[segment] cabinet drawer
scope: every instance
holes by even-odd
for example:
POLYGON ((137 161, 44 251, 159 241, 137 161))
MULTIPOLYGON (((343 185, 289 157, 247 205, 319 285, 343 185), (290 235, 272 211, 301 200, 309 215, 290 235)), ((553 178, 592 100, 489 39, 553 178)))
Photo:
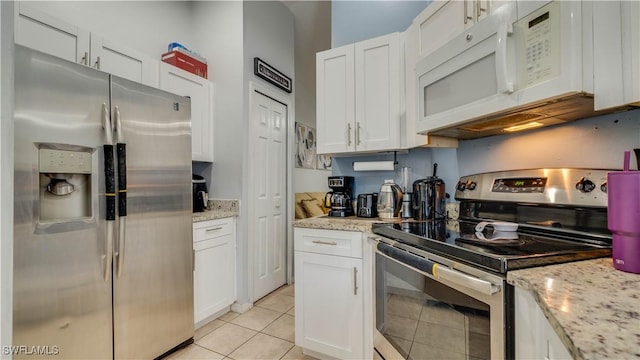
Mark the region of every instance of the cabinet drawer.
POLYGON ((234 230, 234 223, 233 218, 222 218, 224 219, 219 219, 200 222, 193 224, 193 234, 194 242, 196 242, 219 237, 227 235, 232 234, 234 230))
POLYGON ((323 254, 353 257, 356 258, 362 258, 362 246, 363 238, 362 233, 358 232, 342 231, 318 229, 294 228, 294 247, 296 251, 302 251, 323 254))

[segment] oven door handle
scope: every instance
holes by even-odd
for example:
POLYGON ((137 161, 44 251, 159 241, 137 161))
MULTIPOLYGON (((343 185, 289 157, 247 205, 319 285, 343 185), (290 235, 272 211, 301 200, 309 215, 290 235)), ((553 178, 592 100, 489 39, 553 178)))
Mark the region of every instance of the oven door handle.
POLYGON ((376 245, 378 252, 407 266, 411 267, 436 279, 442 279, 450 282, 479 292, 488 295, 492 295, 500 291, 501 287, 485 280, 480 279, 429 260, 412 254, 381 242, 376 245))

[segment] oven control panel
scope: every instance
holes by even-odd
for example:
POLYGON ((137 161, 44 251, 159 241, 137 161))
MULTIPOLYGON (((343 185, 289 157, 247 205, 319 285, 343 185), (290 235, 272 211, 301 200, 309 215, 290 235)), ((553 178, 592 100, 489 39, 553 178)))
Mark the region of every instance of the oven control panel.
POLYGON ((519 170, 476 174, 461 177, 455 187, 456 191, 455 196, 456 200, 477 200, 523 202, 546 204, 556 204, 607 207, 607 173, 618 170, 586 169, 530 169, 528 170, 519 170))

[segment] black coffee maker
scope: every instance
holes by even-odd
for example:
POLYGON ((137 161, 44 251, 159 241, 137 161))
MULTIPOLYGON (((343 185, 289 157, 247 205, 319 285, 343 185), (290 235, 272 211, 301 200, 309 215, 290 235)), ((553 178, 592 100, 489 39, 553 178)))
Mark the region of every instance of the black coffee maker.
POLYGON ((192 174, 193 210, 193 212, 202 212, 208 209, 208 194, 206 182, 204 177, 194 174, 192 174))
POLYGON ((324 204, 327 207, 331 209, 328 214, 329 216, 340 217, 354 216, 353 204, 352 206, 353 191, 354 177, 348 176, 330 176, 328 179, 328 185, 332 190, 325 195, 324 204))

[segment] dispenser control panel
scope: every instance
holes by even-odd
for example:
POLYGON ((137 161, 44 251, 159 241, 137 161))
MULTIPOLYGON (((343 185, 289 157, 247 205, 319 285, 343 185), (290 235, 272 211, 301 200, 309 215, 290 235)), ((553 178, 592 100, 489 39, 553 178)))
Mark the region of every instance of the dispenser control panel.
POLYGON ((64 173, 87 174, 91 174, 92 168, 92 153, 81 151, 74 151, 50 149, 39 149, 39 171, 42 173, 64 173))

